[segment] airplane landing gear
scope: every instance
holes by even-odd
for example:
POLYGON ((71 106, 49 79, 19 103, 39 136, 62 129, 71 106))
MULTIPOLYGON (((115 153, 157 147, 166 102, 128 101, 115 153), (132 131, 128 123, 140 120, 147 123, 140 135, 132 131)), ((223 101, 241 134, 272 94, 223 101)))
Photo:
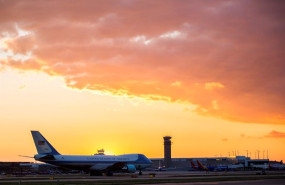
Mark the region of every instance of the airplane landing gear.
POLYGON ((139 171, 139 175, 142 175, 141 165, 138 166, 139 171))
POLYGON ((106 175, 109 176, 113 176, 113 172, 111 171, 107 171, 106 175))
POLYGON ((102 172, 98 171, 91 170, 90 172, 90 176, 102 176, 102 172))

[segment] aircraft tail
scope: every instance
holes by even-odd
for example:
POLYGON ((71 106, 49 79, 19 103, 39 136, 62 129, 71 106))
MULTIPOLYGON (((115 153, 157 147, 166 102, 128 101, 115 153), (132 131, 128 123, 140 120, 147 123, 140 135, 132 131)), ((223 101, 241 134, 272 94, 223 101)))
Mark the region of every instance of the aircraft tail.
POLYGON ((60 153, 58 153, 56 149, 44 138, 39 131, 31 131, 36 148, 38 152, 38 154, 47 154, 56 155, 60 155, 60 153))
POLYGON ((197 160, 197 165, 198 163, 199 168, 206 170, 208 170, 208 168, 202 164, 201 165, 200 161, 197 160))
POLYGON ((195 162, 191 161, 191 165, 193 169, 198 169, 198 167, 193 163, 195 162))

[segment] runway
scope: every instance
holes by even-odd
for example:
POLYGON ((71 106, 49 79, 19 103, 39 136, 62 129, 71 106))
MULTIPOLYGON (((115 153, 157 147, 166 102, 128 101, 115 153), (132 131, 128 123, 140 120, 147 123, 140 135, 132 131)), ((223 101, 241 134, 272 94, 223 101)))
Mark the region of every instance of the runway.
MULTIPOLYGON (((266 180, 260 180, 242 181, 226 181, 208 182, 201 182, 185 183, 181 183, 178 185, 284 185, 284 179, 268 179, 266 180)), ((162 185, 174 185, 178 183, 176 183, 165 183, 162 185)), ((156 184, 148 184, 151 185, 158 185, 156 184)), ((141 183, 140 185, 142 185, 141 183)))
POLYGON ((226 184, 235 185, 248 184, 252 185, 263 184, 283 185, 285 181, 285 171, 279 172, 280 171, 272 172, 273 171, 267 172, 267 175, 257 175, 258 171, 226 172, 213 172, 211 173, 199 172, 175 171, 171 172, 169 171, 167 172, 144 172, 144 174, 140 176, 137 174, 116 174, 113 176, 99 176, 91 177, 86 174, 78 174, 56 175, 34 175, 21 177, 11 176, 0 176, 0 185, 10 184, 21 184, 25 185, 29 184, 36 185, 40 184, 42 185, 55 184, 66 185, 64 184, 80 185, 84 184, 89 185, 94 184, 98 185, 121 184, 165 184, 169 185, 178 184, 184 185, 203 184, 215 184, 228 185, 226 184))

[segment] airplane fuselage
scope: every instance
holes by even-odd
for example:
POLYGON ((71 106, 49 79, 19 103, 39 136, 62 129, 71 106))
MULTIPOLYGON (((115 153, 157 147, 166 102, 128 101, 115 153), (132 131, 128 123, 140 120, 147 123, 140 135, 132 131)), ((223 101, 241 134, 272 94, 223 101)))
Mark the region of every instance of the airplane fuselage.
POLYGON ((42 158, 46 156, 45 154, 37 154, 36 156, 35 154, 35 159, 39 161, 51 164, 58 166, 74 169, 81 169, 100 170, 111 164, 117 163, 119 162, 124 163, 127 165, 134 165, 136 169, 143 169, 151 166, 152 162, 142 154, 134 154, 116 155, 118 156, 112 155, 53 155, 54 159, 48 159, 42 158))

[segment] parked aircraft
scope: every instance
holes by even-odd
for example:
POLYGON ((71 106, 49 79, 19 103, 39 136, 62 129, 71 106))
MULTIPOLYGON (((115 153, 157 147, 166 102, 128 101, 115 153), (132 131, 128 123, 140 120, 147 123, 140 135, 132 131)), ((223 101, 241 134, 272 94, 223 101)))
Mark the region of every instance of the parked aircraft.
POLYGON ((209 166, 203 165, 198 159, 197 162, 198 166, 195 165, 193 161, 191 161, 191 165, 193 169, 198 170, 203 170, 207 172, 210 171, 224 171, 228 170, 228 166, 209 166))
POLYGON ((198 169, 200 168, 196 166, 193 161, 189 162, 191 163, 191 167, 196 170, 201 170, 203 169, 198 169))
POLYGON ((206 171, 209 171, 209 168, 208 167, 203 165, 204 164, 199 163, 201 162, 197 160, 198 168, 206 171))
POLYGON ((244 169, 244 165, 242 164, 230 164, 229 166, 228 164, 228 169, 231 170, 239 170, 244 169))
POLYGON ((195 170, 199 170, 208 172, 209 170, 206 166, 202 165, 198 160, 196 161, 198 165, 197 167, 193 161, 191 161, 191 167, 195 170))
POLYGON ((34 158, 39 161, 62 167, 65 167, 70 169, 81 170, 89 172, 91 176, 98 175, 102 175, 102 173, 106 173, 107 175, 111 175, 115 172, 122 172, 135 173, 138 169, 140 174, 142 174, 142 169, 146 168, 151 166, 152 162, 145 155, 141 154, 127 154, 114 156, 106 155, 62 155, 43 137, 39 131, 31 131, 38 153, 38 154, 34 155, 34 158))
POLYGON ((166 171, 166 168, 162 166, 161 165, 161 161, 159 159, 159 165, 157 169, 154 170, 157 171, 166 171))
POLYGON ((43 163, 20 163, 19 166, 22 167, 28 167, 33 169, 37 169, 41 166, 46 166, 50 167, 54 165, 52 165, 43 163))
POLYGON ((272 170, 284 170, 285 168, 285 163, 284 165, 282 159, 280 162, 274 161, 270 161, 268 165, 269 165, 269 169, 272 170))

